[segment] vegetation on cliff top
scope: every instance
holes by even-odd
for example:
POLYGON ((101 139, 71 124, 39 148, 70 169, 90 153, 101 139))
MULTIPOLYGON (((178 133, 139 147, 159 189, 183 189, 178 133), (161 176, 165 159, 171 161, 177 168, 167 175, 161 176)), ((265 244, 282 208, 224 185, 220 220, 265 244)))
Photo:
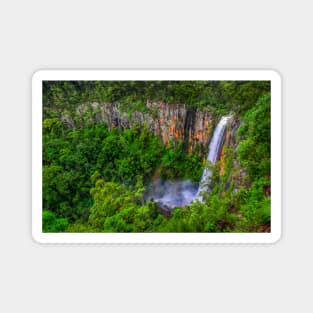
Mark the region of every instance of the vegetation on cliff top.
POLYGON ((147 110, 146 101, 163 101, 169 103, 182 103, 187 104, 191 107, 203 109, 209 104, 222 112, 227 114, 231 111, 240 112, 244 112, 253 106, 261 95, 270 91, 270 85, 269 81, 45 81, 43 84, 43 104, 44 108, 51 107, 59 111, 76 109, 77 105, 83 103, 97 102, 102 103, 110 103, 119 102, 126 110, 131 111, 135 109, 143 111, 147 110))
POLYGON ((270 225, 270 84, 265 81, 140 81, 82 81, 52 82, 44 82, 43 92, 43 231, 48 232, 246 232, 268 231, 270 225), (69 128, 60 118, 66 114, 70 114, 75 118, 77 106, 83 103, 100 102, 119 102, 127 112, 131 112, 135 109, 145 111, 147 100, 156 101, 161 100, 170 103, 184 103, 202 110, 209 103, 219 115, 232 111, 235 117, 242 123, 233 142, 224 148, 223 161, 223 172, 219 161, 214 168, 213 186, 204 203, 196 202, 187 207, 175 209, 169 218, 162 215, 153 201, 144 202, 144 194, 147 186, 156 172, 166 179, 184 178, 199 181, 203 169, 202 158, 195 152, 189 154, 184 151, 183 144, 164 146, 157 137, 146 128, 116 129, 109 130, 102 124, 85 122, 84 127, 69 128), (245 173, 243 181, 238 179, 239 173, 245 173))

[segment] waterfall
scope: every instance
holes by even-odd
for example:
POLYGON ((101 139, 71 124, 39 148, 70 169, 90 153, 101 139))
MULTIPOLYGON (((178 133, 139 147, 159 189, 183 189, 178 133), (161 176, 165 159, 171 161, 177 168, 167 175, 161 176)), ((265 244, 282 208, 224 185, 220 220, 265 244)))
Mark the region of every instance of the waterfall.
MULTIPOLYGON (((224 132, 229 119, 230 119, 230 116, 223 116, 220 120, 215 129, 211 140, 209 144, 209 151, 208 155, 207 160, 209 164, 215 164, 219 156, 220 150, 222 145, 224 132)), ((200 200, 202 203, 203 199, 202 196, 202 192, 209 191, 210 178, 212 174, 211 170, 206 167, 203 172, 200 182, 196 197, 194 198, 200 200)))
MULTIPOLYGON (((197 200, 203 202, 202 192, 209 191, 210 178, 213 174, 209 169, 205 168, 203 172, 199 186, 188 180, 167 181, 157 180, 150 185, 145 196, 145 200, 153 199, 164 212, 170 212, 176 207, 182 207, 190 204, 192 201, 197 200)), ((219 155, 223 141, 223 137, 226 125, 231 116, 223 116, 218 123, 215 129, 211 140, 209 144, 209 151, 207 159, 211 164, 215 164, 219 156, 219 155)))

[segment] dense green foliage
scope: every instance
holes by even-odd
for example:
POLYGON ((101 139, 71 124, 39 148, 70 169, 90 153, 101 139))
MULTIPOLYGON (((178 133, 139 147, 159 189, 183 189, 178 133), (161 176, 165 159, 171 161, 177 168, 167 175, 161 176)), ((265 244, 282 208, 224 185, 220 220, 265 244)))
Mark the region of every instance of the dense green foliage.
POLYGON ((109 102, 107 103, 119 102, 128 111, 140 110, 141 111, 146 111, 145 103, 149 100, 154 101, 162 100, 169 103, 185 103, 192 107, 203 108, 209 104, 222 112, 227 113, 232 110, 242 112, 252 107, 260 96, 269 91, 270 85, 269 81, 65 81, 46 81, 43 86, 43 102, 44 108, 49 107, 53 107, 55 112, 62 112, 76 108, 78 103, 98 102, 102 103, 109 102))
POLYGON ((238 133, 241 140, 238 148, 239 158, 242 164, 247 170, 250 176, 255 179, 266 176, 270 173, 270 137, 271 133, 270 116, 270 94, 265 94, 264 96, 260 97, 255 106, 246 113, 243 118, 244 122, 238 133))
POLYGON ((71 81, 67 82, 45 82, 43 90, 44 117, 43 122, 43 232, 258 232, 270 228, 270 82, 202 81, 173 81, 135 82, 131 81, 95 82, 71 81), (144 202, 144 194, 147 186, 155 175, 167 179, 189 179, 199 182, 203 169, 203 158, 195 152, 187 154, 182 143, 166 146, 145 127, 119 128, 108 129, 104 124, 90 122, 88 112, 84 115, 85 120, 81 127, 71 127, 62 120, 63 116, 70 115, 74 121, 83 118, 77 115, 76 109, 81 103, 100 102, 119 102, 126 112, 143 111, 147 109, 145 103, 149 100, 161 100, 171 103, 185 103, 197 108, 204 108, 208 103, 216 109, 217 115, 232 112, 235 119, 242 123, 233 142, 224 148, 223 162, 217 162, 213 169, 212 189, 209 194, 204 195, 205 203, 195 202, 187 207, 175 209, 170 217, 163 215, 153 201, 144 202))
POLYGON ((163 178, 192 178, 196 181, 200 179, 202 167, 198 156, 194 154, 189 155, 182 152, 181 144, 177 148, 171 147, 166 147, 160 143, 159 139, 146 129, 135 128, 122 130, 116 129, 109 131, 101 124, 90 124, 85 128, 71 129, 64 127, 60 130, 54 131, 46 127, 50 122, 47 118, 44 122, 43 144, 43 204, 45 209, 56 213, 58 217, 64 217, 72 221, 79 219, 86 221, 89 215, 89 211, 92 204, 91 179, 92 175, 100 175, 105 181, 119 184, 130 188, 142 180, 145 185, 149 182, 157 167, 162 165, 161 174, 163 178))

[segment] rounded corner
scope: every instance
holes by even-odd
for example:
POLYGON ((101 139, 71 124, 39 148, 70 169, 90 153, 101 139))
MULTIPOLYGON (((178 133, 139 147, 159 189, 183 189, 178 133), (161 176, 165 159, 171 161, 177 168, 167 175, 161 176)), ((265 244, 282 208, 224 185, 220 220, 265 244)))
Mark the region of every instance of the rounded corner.
POLYGON ((32 82, 34 83, 36 81, 40 81, 42 80, 43 72, 44 74, 45 70, 38 69, 40 70, 35 70, 32 74, 32 82))
POLYGON ((274 79, 280 82, 281 84, 282 80, 282 75, 280 71, 276 69, 272 69, 270 70, 271 74, 273 80, 274 79))
POLYGON ((40 233, 33 231, 32 232, 31 237, 33 242, 37 244, 41 244, 45 242, 42 239, 41 233, 40 233))
POLYGON ((282 238, 282 232, 280 231, 278 232, 273 234, 271 239, 270 242, 272 244, 276 244, 280 242, 282 238))

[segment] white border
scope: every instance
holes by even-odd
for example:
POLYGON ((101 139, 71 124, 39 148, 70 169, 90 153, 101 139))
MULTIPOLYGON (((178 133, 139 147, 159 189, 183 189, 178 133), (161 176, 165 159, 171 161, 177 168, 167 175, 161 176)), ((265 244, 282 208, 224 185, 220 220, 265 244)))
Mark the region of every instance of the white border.
POLYGON ((275 70, 40 70, 33 75, 32 82, 32 234, 35 241, 42 243, 273 243, 279 240, 281 235, 281 77, 275 70), (271 80, 271 86, 271 233, 42 233, 42 84, 43 80, 271 80))

